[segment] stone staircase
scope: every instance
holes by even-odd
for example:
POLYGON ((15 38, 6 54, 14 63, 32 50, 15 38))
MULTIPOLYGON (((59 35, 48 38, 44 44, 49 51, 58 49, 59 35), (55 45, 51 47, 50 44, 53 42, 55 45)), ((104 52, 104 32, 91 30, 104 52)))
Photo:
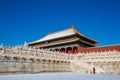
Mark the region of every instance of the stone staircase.
POLYGON ((94 66, 93 64, 88 64, 88 63, 84 61, 80 61, 76 59, 75 58, 72 62, 71 60, 71 69, 73 72, 84 73, 93 73, 93 67, 95 67, 97 75, 98 74, 104 74, 105 72, 103 69, 98 66, 94 66))

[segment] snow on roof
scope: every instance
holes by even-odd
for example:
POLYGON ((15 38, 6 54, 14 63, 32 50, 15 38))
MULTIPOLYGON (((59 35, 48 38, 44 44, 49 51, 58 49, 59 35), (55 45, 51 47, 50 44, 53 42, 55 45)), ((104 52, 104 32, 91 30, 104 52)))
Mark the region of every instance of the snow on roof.
POLYGON ((75 34, 75 32, 73 28, 69 28, 69 29, 64 30, 53 33, 49 34, 42 38, 33 42, 28 43, 28 44, 33 43, 45 41, 58 38, 68 36, 75 34))
POLYGON ((83 35, 77 31, 74 27, 73 25, 72 27, 65 30, 60 31, 56 32, 50 34, 50 33, 44 37, 38 40, 28 43, 29 44, 41 42, 50 40, 63 37, 72 35, 77 33, 78 34, 92 41, 97 42, 97 41, 89 38, 83 35))

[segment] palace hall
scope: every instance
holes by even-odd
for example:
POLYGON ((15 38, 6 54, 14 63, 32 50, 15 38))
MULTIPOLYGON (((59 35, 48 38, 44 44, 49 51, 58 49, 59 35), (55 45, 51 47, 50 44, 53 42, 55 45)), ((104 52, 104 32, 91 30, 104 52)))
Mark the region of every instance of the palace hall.
POLYGON ((77 31, 73 25, 72 27, 71 27, 67 29, 52 33, 48 33, 45 37, 39 39, 32 42, 29 42, 28 45, 29 46, 33 48, 40 49, 47 49, 51 51, 61 52, 69 54, 76 54, 81 52, 82 53, 95 52, 99 51, 97 52, 112 50, 116 50, 120 51, 120 45, 116 45, 104 46, 96 46, 96 42, 97 43, 99 42, 86 36, 77 31))

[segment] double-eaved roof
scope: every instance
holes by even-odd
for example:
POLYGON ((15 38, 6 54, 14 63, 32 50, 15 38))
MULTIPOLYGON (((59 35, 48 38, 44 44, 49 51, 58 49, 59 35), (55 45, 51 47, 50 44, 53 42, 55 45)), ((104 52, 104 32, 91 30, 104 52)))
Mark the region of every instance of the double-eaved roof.
POLYGON ((70 36, 76 34, 78 34, 83 37, 88 39, 94 42, 98 42, 85 36, 78 32, 74 27, 73 25, 72 27, 65 30, 60 31, 52 33, 51 33, 40 39, 29 43, 27 44, 32 44, 42 42, 51 40, 60 38, 70 36))

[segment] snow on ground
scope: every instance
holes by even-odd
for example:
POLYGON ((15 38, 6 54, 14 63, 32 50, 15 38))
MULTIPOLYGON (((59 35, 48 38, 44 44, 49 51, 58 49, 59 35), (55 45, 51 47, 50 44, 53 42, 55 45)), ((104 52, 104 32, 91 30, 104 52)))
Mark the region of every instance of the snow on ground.
POLYGON ((92 74, 87 74, 73 73, 41 73, 39 74, 28 74, 14 75, 2 75, 0 76, 0 80, 120 80, 120 75, 115 75, 101 74, 94 74, 96 75, 92 74))

